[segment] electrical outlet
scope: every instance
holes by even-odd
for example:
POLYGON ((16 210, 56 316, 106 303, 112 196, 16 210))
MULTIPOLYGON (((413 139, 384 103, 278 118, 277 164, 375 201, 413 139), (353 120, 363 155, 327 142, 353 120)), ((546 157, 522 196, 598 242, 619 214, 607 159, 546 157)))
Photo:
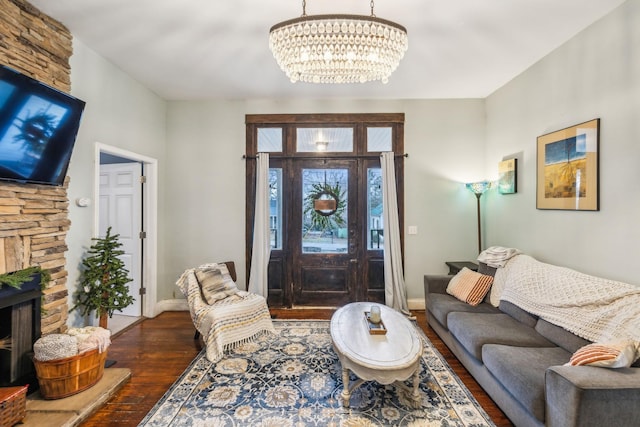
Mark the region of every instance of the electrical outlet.
POLYGON ((408 234, 411 235, 417 235, 418 233, 418 227, 416 226, 408 226, 408 234))

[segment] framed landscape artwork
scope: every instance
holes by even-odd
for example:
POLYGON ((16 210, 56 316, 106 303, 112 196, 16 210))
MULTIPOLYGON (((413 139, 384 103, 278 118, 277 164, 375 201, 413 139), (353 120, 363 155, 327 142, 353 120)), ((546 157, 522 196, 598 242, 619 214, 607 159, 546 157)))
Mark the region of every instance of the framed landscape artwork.
POLYGON ((595 211, 599 210, 599 118, 544 135, 537 138, 537 209, 578 210, 595 211))
POLYGON ((517 192, 517 159, 513 158, 515 159, 510 159, 499 162, 498 170, 499 174, 498 183, 498 190, 500 194, 513 194, 517 192))

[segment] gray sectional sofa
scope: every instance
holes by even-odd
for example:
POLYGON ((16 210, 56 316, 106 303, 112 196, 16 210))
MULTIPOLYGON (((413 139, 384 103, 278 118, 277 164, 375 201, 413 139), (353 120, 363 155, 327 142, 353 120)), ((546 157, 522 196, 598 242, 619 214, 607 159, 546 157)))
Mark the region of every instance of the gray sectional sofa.
POLYGON ((549 426, 553 427, 586 426, 640 426, 640 367, 614 369, 586 366, 563 366, 575 351, 589 342, 506 301, 501 301, 499 307, 492 306, 487 299, 478 306, 472 306, 445 293, 448 283, 453 276, 424 275, 427 321, 477 381, 516 426, 549 426))

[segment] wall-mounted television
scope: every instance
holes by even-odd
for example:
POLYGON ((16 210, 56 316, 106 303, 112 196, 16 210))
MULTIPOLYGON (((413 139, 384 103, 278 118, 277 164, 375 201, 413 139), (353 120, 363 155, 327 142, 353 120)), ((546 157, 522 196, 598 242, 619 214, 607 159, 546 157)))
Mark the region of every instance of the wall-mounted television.
POLYGON ((4 180, 55 185, 63 184, 85 104, 82 100, 73 97, 8 67, 0 65, 0 180, 4 180))

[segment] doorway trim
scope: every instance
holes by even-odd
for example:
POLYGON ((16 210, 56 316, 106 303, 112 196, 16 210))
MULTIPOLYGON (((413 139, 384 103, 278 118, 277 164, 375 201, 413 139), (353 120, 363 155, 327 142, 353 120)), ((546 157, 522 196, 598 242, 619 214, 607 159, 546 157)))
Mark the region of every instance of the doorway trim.
MULTIPOLYGON (((405 113, 330 113, 324 114, 245 114, 246 134, 246 160, 255 160, 258 155, 260 129, 279 128, 265 136, 263 151, 269 152, 270 168, 281 169, 282 177, 282 196, 293 202, 294 163, 306 160, 320 160, 330 162, 344 160, 358 160, 358 179, 361 184, 367 182, 366 173, 368 167, 379 165, 381 151, 395 152, 396 182, 400 223, 400 230, 403 230, 404 216, 404 125, 405 113), (317 149, 318 145, 313 143, 298 148, 297 134, 300 128, 338 128, 353 127, 354 145, 348 147, 344 143, 341 149, 325 151, 317 149), (368 143, 369 134, 368 128, 391 128, 391 146, 368 143)), ((269 306, 293 307, 293 292, 296 285, 293 270, 293 250, 299 242, 283 237, 279 231, 281 245, 272 249, 268 269, 269 290, 267 299, 269 306)), ((356 259, 363 284, 356 291, 357 300, 384 301, 383 249, 370 247, 360 239, 360 252, 356 259)), ((251 260, 255 190, 255 161, 246 161, 246 265, 248 278, 251 260)), ((278 229, 287 230, 292 224, 293 215, 297 215, 292 204, 280 212, 282 219, 277 225, 278 229)), ((367 211, 365 207, 367 190, 357 190, 357 203, 363 213, 367 211)), ((369 220, 364 220, 357 226, 361 239, 368 235, 369 220)), ((401 232, 401 246, 404 247, 404 236, 401 232)))
MULTIPOLYGON (((97 201, 99 196, 100 172, 100 153, 110 154, 129 159, 143 164, 146 178, 146 185, 142 200, 143 212, 142 225, 147 237, 142 242, 142 285, 146 290, 143 300, 142 315, 146 317, 156 317, 157 313, 157 260, 158 228, 157 224, 158 210, 158 163, 156 159, 116 147, 96 142, 94 153, 94 191, 93 200, 97 201)), ((99 209, 94 209, 93 237, 97 237, 99 232, 99 209)))

